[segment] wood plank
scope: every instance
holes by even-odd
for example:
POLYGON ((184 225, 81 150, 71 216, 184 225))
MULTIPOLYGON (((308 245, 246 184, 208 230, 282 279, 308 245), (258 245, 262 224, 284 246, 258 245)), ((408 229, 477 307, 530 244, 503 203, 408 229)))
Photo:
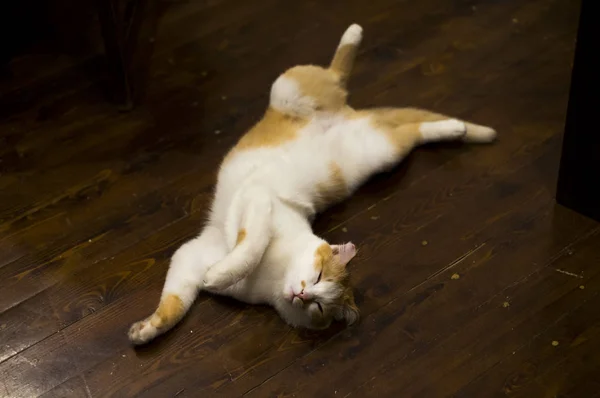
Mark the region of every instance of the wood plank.
MULTIPOLYGON (((587 293, 578 289, 581 282, 578 278, 565 279, 565 275, 555 271, 554 267, 565 267, 568 273, 570 269, 561 258, 569 255, 565 251, 559 259, 552 262, 543 271, 517 281, 493 300, 478 308, 472 322, 464 322, 461 329, 453 336, 442 341, 424 356, 416 353, 403 360, 394 370, 380 377, 401 375, 405 382, 389 389, 389 393, 437 395, 453 394, 464 385, 492 366, 500 359, 511 354, 527 343, 529 339, 557 323, 588 299, 597 294, 600 280, 596 271, 586 260, 585 282, 590 288, 587 293), (439 364, 441 359, 448 361, 445 365, 432 367, 432 364, 439 364), (424 369, 429 369, 427 378, 423 373, 424 369), (545 300, 537 300, 541 295, 545 300)), ((438 319, 440 326, 448 324, 438 319)), ((360 389, 356 395, 361 396, 360 389)), ((576 244, 573 250, 579 249, 576 244)), ((371 394, 376 393, 376 388, 371 394)))
POLYGON ((45 398, 53 398, 76 397, 89 397, 89 391, 86 385, 85 380, 81 377, 76 377, 69 380, 59 385, 45 393, 39 396, 45 398))
MULTIPOLYGON (((528 309, 533 316, 527 322, 539 329, 530 334, 532 340, 526 341, 521 335, 524 328, 518 327, 518 333, 511 332, 512 345, 521 344, 516 349, 483 372, 483 368, 479 368, 481 374, 458 392, 456 396, 467 397, 485 389, 492 396, 503 396, 507 394, 520 397, 543 396, 546 390, 555 396, 570 396, 569 389, 580 383, 581 391, 599 391, 592 386, 598 381, 591 377, 598 368, 597 341, 600 323, 597 313, 598 299, 598 289, 592 282, 595 275, 598 280, 595 264, 600 260, 600 253, 597 249, 600 237, 597 232, 588 238, 578 243, 554 262, 547 270, 524 281, 520 285, 530 290, 529 296, 537 295, 541 291, 535 286, 543 283, 551 287, 564 289, 571 288, 575 303, 583 303, 582 307, 571 313, 562 314, 545 309, 542 317, 528 309), (557 323, 552 327, 552 317, 558 319, 557 323), (553 340, 559 343, 556 347, 552 345, 553 340), (584 294, 583 290, 588 290, 589 295, 584 294)), ((530 304, 537 299, 533 297, 528 298, 527 295, 520 300, 530 304)), ((582 394, 574 394, 571 396, 582 396, 582 394)), ((513 313, 513 305, 509 310, 513 313)))
POLYGON ((111 256, 180 218, 195 211, 207 209, 204 203, 210 195, 213 179, 213 175, 202 173, 189 173, 161 190, 147 194, 138 194, 139 188, 147 184, 152 186, 153 181, 160 185, 160 174, 153 178, 142 175, 133 184, 108 187, 97 201, 77 200, 62 204, 61 213, 28 229, 24 229, 2 241, 6 253, 15 257, 14 261, 0 268, 6 294, 0 298, 0 308, 4 310, 61 280, 63 276, 76 271, 80 272, 100 260, 111 256))
MULTIPOLYGON (((86 361, 96 361, 130 346, 125 333, 125 325, 134 317, 142 317, 144 313, 150 311, 157 296, 152 294, 152 301, 148 300, 149 292, 159 292, 165 274, 167 262, 172 252, 171 248, 193 235, 202 219, 198 212, 194 216, 188 217, 139 243, 131 249, 114 258, 109 258, 97 264, 94 272, 69 275, 61 284, 55 285, 44 291, 44 298, 39 300, 38 311, 48 317, 49 327, 38 317, 36 321, 46 335, 38 344, 24 336, 22 344, 27 343, 32 348, 16 351, 0 364, 0 380, 11 379, 11 383, 5 385, 9 396, 37 396, 53 388, 87 368, 86 361), (115 316, 123 322, 121 326, 112 322, 116 319, 104 315, 98 317, 101 308, 111 304, 115 316), (82 333, 88 333, 87 337, 91 339, 87 347, 83 343, 82 333), (102 337, 112 339, 98 346, 99 341, 102 337), (60 324, 60 330, 51 330, 54 323, 60 324), (97 321, 101 327, 85 327, 91 322, 93 326, 97 321), (73 366, 62 366, 63 361, 67 361, 73 366), (32 361, 44 357, 43 361, 32 361), (115 329, 120 329, 120 333, 115 333, 115 329), (141 305, 145 301, 149 306, 141 305)), ((13 324, 23 311, 7 314, 3 322, 13 324)), ((28 322, 25 326, 36 323, 28 322)))

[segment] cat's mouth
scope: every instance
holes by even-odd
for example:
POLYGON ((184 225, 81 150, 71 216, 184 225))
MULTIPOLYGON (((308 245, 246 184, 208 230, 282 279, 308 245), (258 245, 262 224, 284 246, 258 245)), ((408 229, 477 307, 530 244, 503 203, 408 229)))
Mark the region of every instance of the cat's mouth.
POLYGON ((300 298, 296 296, 292 298, 292 305, 297 308, 302 308, 304 305, 304 301, 300 298))
POLYGON ((291 303, 294 307, 298 308, 302 308, 303 307, 305 303, 305 299, 302 295, 302 293, 296 293, 293 288, 289 288, 286 292, 285 297, 287 301, 291 303))

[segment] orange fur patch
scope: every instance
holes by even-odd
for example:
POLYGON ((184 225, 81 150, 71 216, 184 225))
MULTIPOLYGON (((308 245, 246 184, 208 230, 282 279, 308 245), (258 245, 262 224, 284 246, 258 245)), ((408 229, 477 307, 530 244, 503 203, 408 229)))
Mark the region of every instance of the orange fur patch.
POLYGON ((449 117, 444 115, 416 108, 375 108, 356 111, 357 117, 371 116, 375 123, 384 127, 398 127, 405 124, 427 122, 448 119, 449 117))
POLYGON ((246 235, 246 230, 242 228, 238 232, 236 241, 236 245, 238 245, 245 239, 246 235))
POLYGON ((171 294, 165 297, 160 303, 157 309, 151 318, 151 325, 157 328, 162 328, 169 327, 179 321, 184 314, 184 306, 182 301, 179 296, 171 294))
MULTIPOLYGON (((276 147, 297 138, 298 131, 308 124, 311 114, 305 118, 285 114, 272 108, 268 108, 262 119, 255 125, 239 140, 237 144, 227 155, 223 163, 227 162, 237 151, 263 147, 276 147)), ((323 110, 334 111, 343 111, 346 107, 347 91, 339 85, 339 76, 330 70, 315 66, 298 66, 290 69, 283 74, 287 77, 295 80, 302 94, 315 100, 315 111, 323 110)))
POLYGON ((356 111, 353 117, 369 117, 373 126, 383 131, 396 148, 400 154, 404 154, 411 150, 421 139, 421 134, 419 130, 420 123, 447 119, 448 117, 437 113, 415 108, 376 108, 376 109, 356 111))
POLYGON ((323 267, 324 263, 329 262, 333 256, 333 252, 329 244, 324 242, 316 249, 315 254, 315 262, 314 264, 316 269, 319 270, 323 267))
POLYGON ((354 60, 358 48, 357 44, 349 44, 351 43, 339 46, 335 54, 331 64, 330 68, 341 76, 342 80, 346 80, 347 79, 354 62, 354 60))
POLYGON ((317 196, 315 200, 315 204, 318 212, 333 203, 340 201, 348 196, 348 188, 341 169, 337 163, 331 162, 329 165, 329 178, 324 182, 317 184, 316 189, 317 196))
POLYGON ((269 108, 262 119, 242 137, 233 150, 241 150, 262 147, 275 147, 296 139, 298 130, 305 126, 307 122, 298 118, 291 117, 273 109, 269 108))
POLYGON ((338 75, 330 70, 318 66, 310 65, 304 65, 291 68, 284 73, 284 76, 292 79, 297 83, 302 95, 310 97, 315 101, 315 111, 335 111, 343 109, 346 105, 347 93, 345 89, 340 85, 340 79, 338 75))
MULTIPOLYGON (((338 283, 343 286, 343 291, 337 300, 337 305, 344 307, 344 314, 352 314, 352 316, 345 316, 347 321, 357 320, 359 312, 354 300, 354 296, 346 268, 345 266, 338 261, 329 244, 323 243, 315 250, 315 257, 314 266, 317 271, 323 271, 322 278, 331 281, 338 283)), ((318 327, 323 320, 320 316, 313 316, 312 319, 313 326, 318 327)))
POLYGON ((333 252, 329 244, 323 243, 315 250, 315 257, 314 266, 317 271, 322 271, 322 279, 329 280, 344 284, 346 283, 347 276, 347 272, 344 265, 341 264, 333 254, 333 252))

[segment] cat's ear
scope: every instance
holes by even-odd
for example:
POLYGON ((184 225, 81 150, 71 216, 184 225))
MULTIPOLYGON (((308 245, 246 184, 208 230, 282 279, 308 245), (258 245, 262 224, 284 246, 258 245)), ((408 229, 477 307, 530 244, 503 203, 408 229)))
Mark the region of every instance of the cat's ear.
POLYGON ((341 264, 345 266, 355 257, 357 253, 357 249, 353 243, 350 242, 345 244, 339 245, 331 245, 333 255, 338 256, 341 264))
POLYGON ((356 305, 352 294, 346 295, 343 305, 339 309, 335 316, 337 321, 345 321, 348 326, 352 325, 358 321, 360 317, 358 308, 356 305))

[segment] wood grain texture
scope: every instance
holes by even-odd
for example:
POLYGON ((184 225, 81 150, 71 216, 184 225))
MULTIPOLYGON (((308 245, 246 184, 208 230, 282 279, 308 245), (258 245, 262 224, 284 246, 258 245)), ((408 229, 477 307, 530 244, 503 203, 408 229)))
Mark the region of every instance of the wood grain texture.
POLYGON ((414 2, 348 0, 344 2, 305 1, 300 2, 213 0, 201 2, 159 1, 160 18, 149 65, 144 100, 129 114, 120 114, 104 101, 99 40, 91 40, 85 52, 54 57, 17 52, 8 66, 13 71, 0 84, 0 339, 0 397, 129 397, 266 396, 491 397, 593 397, 599 390, 599 299, 600 224, 556 204, 554 196, 580 4, 550 0, 488 2, 429 0, 414 2), (337 325, 324 332, 295 331, 284 324, 271 309, 202 295, 179 325, 150 345, 133 349, 125 336, 130 323, 150 314, 158 302, 170 256, 181 243, 197 233, 205 218, 219 161, 245 130, 258 120, 266 104, 270 84, 283 69, 298 63, 328 63, 343 30, 354 21, 364 26, 365 36, 349 86, 354 107, 415 105, 496 127, 500 140, 494 146, 434 145, 420 148, 395 170, 375 177, 352 198, 321 215, 315 223, 316 231, 331 242, 353 241, 361 251, 349 266, 362 321, 348 330, 337 325))

